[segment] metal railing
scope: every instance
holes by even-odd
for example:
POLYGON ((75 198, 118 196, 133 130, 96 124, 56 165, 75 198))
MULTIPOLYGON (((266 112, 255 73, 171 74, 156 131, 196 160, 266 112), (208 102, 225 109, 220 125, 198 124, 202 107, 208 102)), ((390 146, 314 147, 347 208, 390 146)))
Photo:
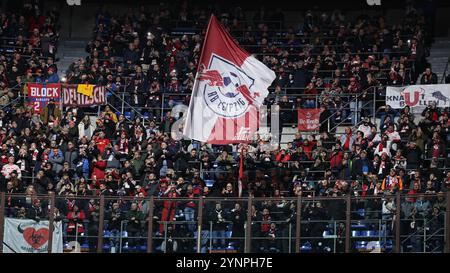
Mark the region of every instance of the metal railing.
MULTIPOLYGON (((41 199, 43 210, 50 212, 42 219, 48 219, 51 228, 56 221, 63 221, 64 232, 65 241, 74 240, 83 248, 98 252, 111 251, 111 239, 117 247, 116 252, 126 251, 169 252, 168 243, 176 241, 188 252, 221 251, 255 252, 264 251, 289 252, 371 252, 374 245, 382 251, 403 252, 405 243, 416 235, 423 235, 416 232, 409 233, 401 223, 405 220, 398 209, 388 214, 384 212, 384 203, 391 202, 397 208, 407 202, 406 198, 430 198, 450 206, 450 193, 405 195, 398 193, 394 195, 357 197, 347 195, 340 197, 311 197, 257 198, 253 197, 233 198, 220 198, 200 197, 192 199, 183 197, 177 198, 141 198, 121 196, 56 196, 51 192, 47 195, 28 195, 30 200, 41 199), (80 233, 76 227, 69 235, 67 231, 67 224, 73 220, 66 219, 61 213, 66 210, 68 200, 82 209, 88 202, 98 207, 94 211, 99 215, 97 220, 91 219, 90 212, 86 210, 86 219, 78 222, 84 229, 80 233), (138 209, 141 221, 135 233, 130 228, 127 214, 129 203, 142 201, 147 203, 149 208, 145 215, 138 209), (240 203, 241 210, 237 213, 244 218, 236 223, 241 228, 233 229, 235 222, 231 219, 223 221, 219 228, 209 215, 214 215, 217 201, 222 204, 221 211, 227 215, 233 215, 232 207, 240 203), (120 230, 113 234, 109 233, 109 214, 112 203, 118 203, 125 218, 120 221, 120 230), (193 220, 185 220, 179 212, 186 202, 195 202, 193 220), (343 207, 337 211, 342 217, 329 216, 313 213, 321 209, 328 210, 339 205, 343 207), (270 218, 260 218, 262 208, 271 208, 269 214, 270 218), (273 205, 289 208, 290 214, 272 209, 273 205), (368 211, 371 201, 377 201, 379 205, 378 209, 368 211), (367 209, 361 216, 358 208, 362 205, 367 209), (241 245, 237 249, 229 246, 233 242, 241 245), (171 216, 167 211, 173 208, 175 215, 171 216), (190 225, 185 233, 176 233, 190 225), (56 208, 62 217, 55 218, 56 208), (239 234, 233 234, 232 230, 243 231, 239 234), (223 246, 217 249, 214 245, 223 246)), ((429 234, 425 229, 422 243, 424 252, 442 251, 450 253, 450 210, 446 210, 444 221, 438 222, 437 229, 429 234), (432 240, 439 240, 438 245, 432 240)), ((11 217, 11 201, 23 200, 26 195, 0 192, 0 245, 4 243, 4 229, 5 217, 11 217)), ((424 228, 429 227, 432 221, 425 220, 424 228)), ((52 238, 53 229, 49 228, 49 238, 52 238)), ((48 247, 48 253, 52 252, 52 247, 48 247)))
POLYGON ((446 65, 440 82, 442 84, 446 83, 446 77, 448 76, 448 72, 450 60, 450 57, 449 57, 446 63, 446 65))

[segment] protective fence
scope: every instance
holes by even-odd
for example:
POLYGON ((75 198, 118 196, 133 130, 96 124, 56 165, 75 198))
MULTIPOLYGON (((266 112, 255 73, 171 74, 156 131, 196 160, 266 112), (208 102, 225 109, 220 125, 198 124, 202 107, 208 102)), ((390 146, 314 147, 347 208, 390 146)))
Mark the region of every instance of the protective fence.
POLYGON ((3 246, 0 250, 6 253, 73 252, 97 252, 120 253, 134 252, 165 253, 285 253, 311 252, 316 253, 383 253, 387 252, 434 253, 449 252, 450 219, 449 214, 450 192, 434 194, 392 194, 369 196, 309 197, 263 198, 246 197, 236 198, 215 198, 211 197, 181 198, 86 196, 57 196, 53 193, 46 195, 28 195, 8 194, 1 192, 0 197, 0 241, 3 246))

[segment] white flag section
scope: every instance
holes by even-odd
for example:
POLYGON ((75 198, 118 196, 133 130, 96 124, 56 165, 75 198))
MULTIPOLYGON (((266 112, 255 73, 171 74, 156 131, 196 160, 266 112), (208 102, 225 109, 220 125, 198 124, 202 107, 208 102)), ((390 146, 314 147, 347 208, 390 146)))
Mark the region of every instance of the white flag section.
MULTIPOLYGON (((268 94, 267 88, 273 81, 273 72, 255 58, 253 57, 248 57, 240 68, 237 67, 218 56, 213 56, 211 60, 209 70, 221 71, 224 79, 230 79, 230 83, 225 83, 223 88, 214 86, 210 86, 208 82, 196 79, 194 87, 194 91, 189 108, 188 120, 187 125, 193 125, 193 127, 185 127, 185 135, 192 139, 207 142, 211 137, 212 132, 219 118, 230 119, 236 119, 243 116, 251 110, 250 107, 256 107, 257 111, 268 94), (236 89, 240 86, 249 86, 248 91, 258 93, 253 100, 246 98, 244 94, 236 89)), ((220 140, 246 140, 245 138, 241 139, 237 139, 233 137, 227 137, 226 131, 228 131, 226 127, 216 127, 214 139, 220 142, 220 140), (223 128, 223 131, 219 133, 219 129, 223 128)), ((245 125, 246 121, 242 118, 242 127, 256 126, 259 117, 255 116, 248 119, 247 123, 254 123, 245 125)), ((233 126, 232 122, 227 125, 233 126)))
POLYGON ((252 139, 254 133, 258 130, 259 122, 259 110, 268 94, 267 89, 275 78, 275 73, 254 57, 240 48, 214 16, 212 16, 209 24, 195 81, 185 124, 183 134, 191 139, 216 144, 224 144, 246 142, 252 139))
POLYGON ((387 87, 386 96, 386 104, 390 106, 395 109, 400 109, 408 106, 411 108, 412 112, 417 113, 423 111, 426 107, 432 103, 436 103, 436 107, 441 108, 450 107, 450 84, 438 84, 436 85, 415 85, 403 87, 387 87))
MULTIPOLYGON (((43 221, 37 222, 33 220, 23 219, 5 218, 3 252, 6 253, 48 253, 49 225, 49 221, 43 221)), ((52 253, 63 253, 62 223, 60 222, 54 222, 53 236, 52 249, 52 253)))

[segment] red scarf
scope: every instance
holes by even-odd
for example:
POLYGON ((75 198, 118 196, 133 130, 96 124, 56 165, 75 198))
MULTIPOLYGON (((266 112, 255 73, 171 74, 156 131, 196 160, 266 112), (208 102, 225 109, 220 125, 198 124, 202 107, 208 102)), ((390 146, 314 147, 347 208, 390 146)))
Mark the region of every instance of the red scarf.
POLYGON ((432 155, 433 158, 439 158, 439 146, 438 142, 435 142, 433 146, 432 155))
POLYGON ((350 143, 350 139, 347 135, 346 140, 343 147, 344 150, 349 150, 350 143))
POLYGON ((381 152, 382 151, 384 147, 383 142, 380 142, 378 151, 381 152))

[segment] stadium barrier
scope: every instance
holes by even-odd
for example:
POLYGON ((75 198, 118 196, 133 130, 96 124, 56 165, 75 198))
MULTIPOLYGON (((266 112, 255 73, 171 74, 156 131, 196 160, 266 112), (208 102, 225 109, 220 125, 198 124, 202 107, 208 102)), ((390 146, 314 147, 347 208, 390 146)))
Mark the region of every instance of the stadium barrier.
MULTIPOLYGON (((200 197, 192 199, 186 198, 173 198, 113 196, 57 196, 53 193, 46 195, 30 195, 8 194, 1 192, 0 197, 0 242, 2 246, 8 234, 3 234, 5 218, 11 217, 16 209, 16 218, 29 219, 31 215, 26 213, 27 206, 37 198, 41 200, 41 207, 49 213, 36 221, 46 220, 50 221, 48 242, 52 245, 53 224, 59 220, 63 223, 64 252, 80 251, 85 252, 220 252, 230 253, 243 252, 285 252, 289 253, 310 252, 332 253, 371 252, 444 252, 449 253, 450 249, 450 210, 443 210, 450 207, 450 192, 434 194, 400 194, 377 196, 305 197, 263 198, 256 197, 226 198, 200 197), (131 202, 137 202, 141 213, 139 225, 132 227, 132 219, 123 218, 116 227, 111 221, 111 205, 118 201, 124 208, 128 208, 131 202), (74 226, 74 218, 65 217, 63 211, 69 202, 85 209, 85 217, 74 226), (224 214, 223 223, 211 218, 219 202, 224 214), (237 202, 240 206, 242 221, 227 217, 235 212, 237 202), (266 213, 261 208, 270 208, 270 218, 261 216, 266 213), (193 210, 180 210, 188 202, 193 210), (11 207, 11 203, 18 202, 25 202, 19 207, 11 207), (273 223, 274 235, 269 231, 273 223), (386 210, 391 205, 392 211, 386 210), (424 209, 427 202, 428 210, 424 209), (399 203, 401 209, 396 209, 399 203)), ((52 253, 52 248, 48 247, 48 252, 52 253)))

